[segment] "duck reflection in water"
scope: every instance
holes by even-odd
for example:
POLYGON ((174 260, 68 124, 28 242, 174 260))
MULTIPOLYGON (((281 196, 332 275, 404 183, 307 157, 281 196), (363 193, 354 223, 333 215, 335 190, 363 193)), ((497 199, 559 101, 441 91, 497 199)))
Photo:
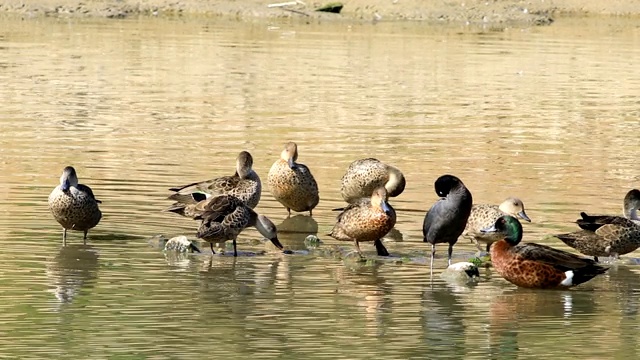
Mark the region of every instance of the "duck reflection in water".
POLYGON ((505 352, 514 353, 521 347, 528 347, 527 341, 536 342, 532 339, 533 333, 537 333, 545 321, 550 323, 546 326, 553 329, 564 326, 590 326, 593 319, 584 319, 584 316, 575 316, 578 315, 595 314, 599 312, 595 301, 599 294, 591 291, 541 291, 523 288, 512 289, 506 290, 492 299, 489 310, 489 342, 491 350, 493 356, 505 355, 505 352))
POLYGON ((99 265, 99 256, 97 251, 90 245, 71 244, 61 248, 58 253, 46 266, 46 274, 49 282, 52 287, 50 290, 55 296, 58 302, 58 307, 63 304, 72 303, 83 288, 91 288, 93 285, 97 276, 99 265))
POLYGON ((332 271, 332 275, 337 283, 339 294, 351 297, 355 299, 355 305, 363 310, 363 313, 367 321, 366 332, 366 336, 384 336, 391 325, 393 303, 392 298, 393 288, 391 284, 387 283, 386 279, 379 274, 380 267, 385 265, 377 264, 371 266, 363 265, 363 263, 354 263, 351 267, 343 266, 336 267, 332 271))

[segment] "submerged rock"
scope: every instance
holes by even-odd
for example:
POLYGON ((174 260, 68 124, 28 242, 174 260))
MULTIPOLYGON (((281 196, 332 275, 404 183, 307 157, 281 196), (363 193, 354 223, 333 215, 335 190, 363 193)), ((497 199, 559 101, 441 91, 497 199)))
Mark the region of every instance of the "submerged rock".
POLYGON ((460 283, 464 283, 475 282, 480 275, 479 273, 478 266, 473 263, 469 262, 459 262, 451 265, 440 274, 441 278, 446 281, 460 283))
POLYGON ((198 252, 198 253, 202 252, 185 236, 179 236, 171 238, 167 241, 164 247, 164 251, 174 251, 182 253, 198 252))

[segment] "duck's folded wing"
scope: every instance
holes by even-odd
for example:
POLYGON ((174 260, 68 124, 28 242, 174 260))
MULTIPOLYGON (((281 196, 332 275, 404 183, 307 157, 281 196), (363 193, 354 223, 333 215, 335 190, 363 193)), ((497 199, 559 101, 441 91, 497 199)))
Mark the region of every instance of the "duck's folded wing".
POLYGON ((551 247, 539 244, 531 243, 526 243, 515 246, 514 250, 521 259, 545 263, 563 271, 582 268, 588 266, 597 264, 596 262, 590 259, 580 257, 574 254, 561 250, 555 249, 551 247))
POLYGON ((89 186, 82 184, 78 184, 78 186, 77 188, 81 191, 85 192, 85 193, 89 194, 90 197, 98 203, 102 203, 100 200, 96 199, 94 194, 89 186))

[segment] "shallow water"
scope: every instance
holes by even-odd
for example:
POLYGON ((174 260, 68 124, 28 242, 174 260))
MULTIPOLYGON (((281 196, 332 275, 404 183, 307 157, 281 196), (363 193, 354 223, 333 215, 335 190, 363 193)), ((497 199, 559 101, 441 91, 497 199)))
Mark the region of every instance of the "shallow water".
MULTIPOLYGON (((430 28, 420 24, 250 24, 218 20, 76 20, 3 18, 0 30, 1 161, 0 228, 4 248, 0 255, 0 343, 3 358, 69 357, 162 359, 203 357, 310 358, 514 358, 538 356, 595 358, 635 356, 640 349, 637 338, 639 269, 621 260, 609 273, 570 291, 527 291, 515 288, 487 269, 476 287, 456 286, 443 282, 437 274, 446 265, 446 246, 438 247, 437 270, 431 281, 421 229, 424 212, 437 199, 432 182, 443 173, 454 173, 467 184, 477 203, 498 203, 511 194, 523 199, 532 222, 524 224, 525 239, 569 250, 564 244, 543 237, 570 229, 580 210, 619 214, 625 191, 639 185, 637 152, 640 33, 634 22, 622 20, 560 20, 549 27, 496 29, 430 28), (147 243, 156 234, 195 236, 194 222, 163 212, 169 187, 232 173, 236 154, 247 149, 262 180, 288 140, 299 143, 300 161, 311 168, 319 184, 322 199, 312 218, 286 218, 286 211, 265 190, 258 208, 284 230, 280 239, 297 254, 283 255, 260 243, 255 229, 244 232, 238 242, 243 255, 268 251, 257 256, 174 256, 147 243), (406 191, 391 202, 398 212, 396 240, 385 243, 396 259, 355 264, 335 254, 336 244, 344 254, 353 249, 326 236, 334 221, 333 208, 340 206, 339 180, 350 161, 373 156, 401 168, 408 181, 406 191), (70 233, 68 247, 61 248, 61 231, 48 212, 46 200, 65 165, 75 165, 82 182, 89 184, 102 202, 103 219, 83 247, 80 233, 70 233), (308 250, 303 237, 316 231, 324 243, 308 250)), ((465 260, 477 250, 462 238, 454 249, 455 260, 465 260)), ((363 244, 362 249, 373 259, 373 245, 363 244)))

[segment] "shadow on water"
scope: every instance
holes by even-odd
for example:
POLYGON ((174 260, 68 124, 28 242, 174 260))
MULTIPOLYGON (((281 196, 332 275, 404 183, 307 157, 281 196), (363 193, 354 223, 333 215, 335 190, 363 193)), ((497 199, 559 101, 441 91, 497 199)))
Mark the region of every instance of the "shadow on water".
POLYGON ((72 303, 82 290, 89 290, 93 285, 98 273, 99 263, 99 255, 96 249, 90 245, 82 245, 72 244, 65 247, 61 247, 57 255, 50 261, 46 264, 46 273, 51 287, 51 291, 54 295, 58 302, 58 307, 63 305, 72 303))
POLYGON ((308 235, 317 235, 318 231, 318 223, 312 216, 298 214, 294 216, 287 218, 277 225, 278 237, 283 246, 291 250, 306 250, 305 239, 308 235))

